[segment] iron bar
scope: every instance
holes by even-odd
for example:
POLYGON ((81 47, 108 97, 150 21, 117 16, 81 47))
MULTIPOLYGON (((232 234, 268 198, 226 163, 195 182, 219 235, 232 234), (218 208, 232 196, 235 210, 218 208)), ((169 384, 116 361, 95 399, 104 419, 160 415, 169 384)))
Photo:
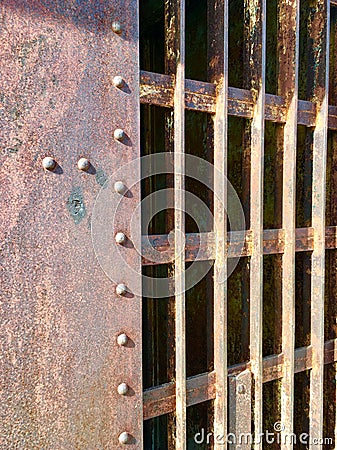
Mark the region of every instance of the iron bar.
MULTIPOLYGON (((227 248, 227 137, 228 121, 227 116, 228 98, 228 0, 222 2, 210 1, 208 9, 208 19, 212 26, 209 31, 209 79, 215 84, 216 96, 214 123, 214 233, 215 237, 214 256, 214 365, 216 376, 216 389, 214 405, 214 436, 227 436, 227 398, 228 394, 227 379, 227 248)), ((217 450, 225 447, 215 439, 214 449, 217 450)))
POLYGON ((282 262, 282 341, 283 363, 283 376, 281 384, 281 422, 283 426, 281 433, 282 438, 281 443, 281 448, 292 448, 292 442, 286 437, 292 435, 293 431, 294 403, 294 373, 295 325, 295 256, 296 246, 295 213, 296 203, 295 199, 296 187, 296 155, 297 133, 298 96, 299 33, 299 0, 293 0, 288 2, 280 2, 279 7, 280 26, 279 37, 279 94, 285 98, 287 110, 286 121, 283 131, 283 190, 282 213, 282 223, 284 231, 284 250, 282 262))
MULTIPOLYGON (((175 383, 168 383, 166 384, 149 389, 144 392, 144 420, 166 414, 175 410, 175 383)), ((213 372, 198 375, 187 379, 187 406, 191 406, 195 404, 201 403, 215 398, 215 386, 216 378, 214 370, 213 372)), ((263 383, 283 378, 283 354, 279 354, 263 358, 263 383)), ((294 374, 312 369, 312 350, 310 346, 296 349, 294 355, 294 374)), ((324 343, 324 364, 330 364, 337 361, 337 338, 324 343)), ((251 366, 250 362, 246 362, 238 365, 228 367, 228 375, 236 375, 246 370, 250 370, 251 366)))
POLYGON ((245 5, 245 15, 246 19, 245 30, 247 46, 246 57, 249 82, 253 98, 253 114, 250 127, 251 168, 250 189, 250 226, 252 233, 252 254, 250 260, 250 349, 251 371, 253 376, 254 396, 253 418, 254 424, 254 448, 258 450, 262 448, 262 440, 258 438, 263 434, 262 413, 263 402, 262 391, 262 376, 263 372, 262 361, 262 329, 263 299, 263 187, 264 153, 265 97, 266 49, 266 0, 246 0, 245 5))
MULTIPOLYGON (((170 109, 173 105, 173 78, 168 75, 164 75, 155 73, 142 71, 141 74, 140 97, 140 101, 145 104, 153 104, 170 109)), ((185 79, 185 108, 215 114, 216 99, 215 84, 185 79)), ((253 104, 250 90, 228 87, 228 115, 248 118, 252 118, 253 114, 253 104)), ((277 95, 265 94, 265 119, 271 121, 279 123, 285 123, 287 111, 284 97, 277 95)), ((304 125, 312 128, 315 124, 316 110, 316 106, 315 102, 303 100, 298 100, 298 114, 297 121, 298 125, 304 125)), ((328 129, 337 130, 337 107, 333 105, 329 105, 329 110, 328 129)))
MULTIPOLYGON (((313 48, 315 65, 313 97, 316 103, 316 123, 313 140, 312 208, 312 226, 314 230, 314 247, 312 255, 311 280, 311 336, 312 358, 312 369, 310 373, 310 410, 309 417, 311 438, 323 438, 323 383, 324 361, 324 297, 325 275, 325 196, 328 116, 329 57, 330 5, 329 0, 317 0, 315 14, 309 32, 310 38, 315 43, 313 48)), ((311 442, 310 448, 317 448, 311 442)))
POLYGON ((174 245, 175 261, 174 270, 176 311, 175 320, 176 355, 176 449, 184 450, 187 444, 186 423, 186 336, 185 273, 185 255, 184 246, 185 224, 185 110, 185 0, 171 1, 171 10, 174 15, 170 18, 174 26, 174 48, 176 60, 176 67, 174 97, 174 207, 175 241, 174 245))

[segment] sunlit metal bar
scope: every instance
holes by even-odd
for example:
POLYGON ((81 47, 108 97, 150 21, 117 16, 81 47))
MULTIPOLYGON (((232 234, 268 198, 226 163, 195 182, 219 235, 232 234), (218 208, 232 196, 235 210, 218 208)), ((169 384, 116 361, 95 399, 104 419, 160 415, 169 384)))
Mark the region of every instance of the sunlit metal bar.
POLYGON ((249 63, 251 88, 254 103, 253 116, 251 123, 251 177, 250 224, 252 232, 252 253, 250 263, 250 351, 251 369, 254 381, 254 402, 253 413, 255 438, 254 443, 254 449, 262 449, 262 440, 257 437, 263 434, 262 415, 263 400, 262 395, 262 338, 263 290, 263 173, 264 169, 263 160, 264 151, 265 105, 265 77, 266 55, 266 0, 247 0, 245 4, 247 55, 249 63))
MULTIPOLYGON (((140 97, 141 102, 147 104, 153 104, 167 108, 172 108, 174 95, 173 78, 168 75, 164 75, 155 73, 142 71, 141 74, 140 97)), ((185 80, 185 108, 215 114, 216 100, 215 84, 192 80, 185 80)), ((253 118, 253 103, 251 91, 247 90, 230 87, 228 89, 228 115, 249 118, 253 118)), ((285 123, 287 111, 284 97, 277 95, 265 94, 265 120, 281 123, 285 123)), ((315 124, 316 110, 316 104, 310 101, 298 100, 298 115, 297 119, 298 125, 304 125, 312 128, 315 124)), ((337 107, 330 104, 328 127, 330 129, 337 130, 337 107)))
POLYGON ((185 255, 184 246, 185 224, 185 158, 184 154, 185 144, 185 26, 185 0, 171 0, 170 5, 172 13, 171 19, 174 29, 174 50, 176 58, 176 71, 174 97, 174 196, 175 250, 175 263, 174 267, 176 311, 175 320, 176 350, 176 449, 182 450, 186 449, 187 442, 186 429, 186 331, 185 308, 185 255))
MULTIPOLYGON (((210 68, 209 73, 210 80, 216 85, 216 98, 214 124, 214 230, 215 237, 214 256, 214 365, 216 376, 214 411, 214 436, 227 436, 227 398, 228 394, 227 379, 227 261, 226 253, 227 239, 227 136, 228 124, 227 120, 228 92, 228 0, 218 1, 210 0, 208 10, 208 17, 211 24, 209 35, 210 46, 209 51, 210 68)), ((219 440, 214 441, 214 450, 225 448, 219 440)))
MULTIPOLYGON (((143 266, 170 263, 174 261, 174 251, 171 250, 169 242, 168 235, 152 235, 148 236, 143 236, 142 246, 143 266), (152 248, 163 253, 163 259, 160 261, 157 253, 156 261, 151 261, 151 256, 152 248)), ((185 260, 189 262, 197 260, 215 260, 215 237, 213 232, 207 233, 186 233, 185 256, 185 260)), ((228 232, 228 258, 252 256, 252 234, 249 230, 244 232, 228 232), (244 245, 242 249, 242 233, 244 234, 244 245)), ((284 229, 272 229, 270 230, 263 230, 263 255, 278 254, 284 253, 284 229)), ((314 247, 314 229, 310 227, 308 228, 299 228, 295 230, 295 252, 305 252, 312 251, 314 247)), ((325 228, 325 249, 337 249, 337 227, 330 226, 325 228)))
MULTIPOLYGON (((229 434, 237 436, 246 435, 251 433, 251 396, 252 382, 250 370, 245 370, 238 374, 229 376, 229 401, 230 405, 229 418, 229 434)), ((235 443, 229 445, 229 450, 251 450, 251 445, 249 441, 242 441, 239 446, 235 443)))
MULTIPOLYGON (((167 383, 144 391, 144 418, 145 420, 175 411, 175 383, 167 383)), ((187 407, 210 400, 215 399, 215 371, 198 375, 187 379, 187 407)), ((263 359, 263 384, 283 377, 283 354, 268 356, 263 359)), ((311 347, 296 348, 294 355, 294 372, 297 373, 312 369, 312 356, 311 347)), ((337 339, 325 342, 324 348, 324 364, 330 364, 337 361, 337 339)), ((228 375, 237 375, 247 369, 251 368, 250 362, 228 367, 228 375)))
MULTIPOLYGON (((327 133, 328 119, 328 94, 329 72, 329 37, 330 21, 329 0, 317 0, 315 15, 311 26, 309 30, 310 38, 314 44, 313 50, 315 59, 314 96, 317 112, 313 141, 312 220, 312 225, 314 229, 314 249, 312 255, 311 286, 311 331, 312 367, 310 381, 310 411, 309 415, 311 438, 323 438, 323 382, 324 360, 324 296, 325 274, 325 200, 326 178, 327 133)), ((309 448, 317 448, 312 442, 309 448)))
POLYGON ((281 386, 281 420, 283 427, 282 432, 281 448, 286 449, 292 448, 292 444, 285 436, 290 436, 293 432, 294 400, 294 357, 295 335, 295 225, 296 203, 295 199, 296 189, 296 152, 297 130, 298 92, 299 30, 299 0, 291 0, 290 2, 279 2, 279 15, 280 19, 279 30, 279 49, 278 53, 279 59, 279 94, 284 97, 287 108, 287 118, 284 126, 283 155, 283 189, 282 212, 282 224, 284 231, 284 250, 282 262, 282 341, 283 363, 283 376, 281 386))

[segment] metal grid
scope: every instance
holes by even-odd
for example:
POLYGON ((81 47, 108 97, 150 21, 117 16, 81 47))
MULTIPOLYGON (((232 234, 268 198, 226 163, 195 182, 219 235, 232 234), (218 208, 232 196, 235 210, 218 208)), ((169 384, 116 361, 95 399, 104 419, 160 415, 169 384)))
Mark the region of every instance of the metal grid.
MULTIPOLYGON (((247 53, 250 62, 247 89, 228 87, 228 21, 228 1, 209 2, 217 19, 212 31, 216 44, 212 50, 218 54, 217 63, 207 82, 184 79, 184 1, 169 1, 176 18, 174 33, 179 54, 175 71, 168 75, 141 71, 140 102, 174 109, 175 151, 184 153, 184 108, 214 114, 214 166, 225 176, 227 172, 227 116, 231 115, 251 119, 251 180, 250 229, 245 232, 245 246, 242 256, 250 256, 250 324, 250 361, 227 369, 226 341, 227 337, 226 287, 217 282, 217 274, 228 258, 240 255, 240 249, 235 247, 234 231, 231 235, 231 245, 225 246, 229 238, 226 227, 225 212, 215 206, 214 219, 223 231, 219 233, 209 232, 202 237, 197 233, 186 234, 185 256, 175 259, 176 275, 182 288, 184 261, 194 261, 198 252, 198 259, 214 260, 214 371, 185 379, 185 358, 184 295, 176 295, 176 381, 145 390, 144 395, 144 420, 175 411, 177 422, 176 449, 186 448, 185 408, 214 398, 214 434, 227 434, 227 375, 238 375, 248 369, 252 373, 254 385, 254 428, 256 433, 262 433, 262 384, 272 380, 281 379, 281 417, 284 436, 293 433, 294 405, 294 374, 311 369, 310 408, 310 429, 313 436, 323 437, 323 365, 337 361, 336 339, 324 342, 324 298, 325 250, 337 248, 337 226, 325 226, 325 209, 327 130, 337 130, 337 106, 328 105, 329 65, 329 29, 330 5, 337 5, 334 1, 316 0, 312 5, 315 10, 308 34, 315 43, 313 92, 310 101, 298 99, 300 0, 279 1, 279 67, 277 95, 265 94, 266 51, 266 0, 247 0, 245 4, 247 53), (270 230, 263 229, 263 176, 264 126, 266 120, 282 124, 284 136, 283 145, 283 183, 282 228, 270 230), (282 254, 282 353, 262 358, 263 255, 282 254), (295 229, 296 200, 296 147, 298 124, 313 128, 312 227, 295 229), (295 252, 312 251, 311 293, 311 345, 295 349, 295 252)), ((168 236, 163 235, 149 236, 150 245, 161 250, 169 250, 168 236)), ((183 187, 183 161, 176 160, 175 187, 183 187)), ((184 230, 183 220, 177 212, 184 202, 177 193, 175 203, 177 229, 184 230)), ((154 264, 146 257, 149 244, 143 243, 143 266, 154 264)), ((174 254, 179 254, 182 244, 177 241, 174 254)))

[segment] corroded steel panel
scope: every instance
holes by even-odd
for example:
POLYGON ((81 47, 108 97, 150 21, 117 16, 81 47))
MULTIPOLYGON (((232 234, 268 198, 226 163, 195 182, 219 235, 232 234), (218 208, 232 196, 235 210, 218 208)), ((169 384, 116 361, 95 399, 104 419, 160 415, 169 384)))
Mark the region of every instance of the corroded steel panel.
MULTIPOLYGON (((133 0, 69 0, 2 0, 0 7, 1 64, 0 87, 0 125, 1 129, 0 188, 1 221, 0 225, 1 311, 1 449, 114 449, 122 447, 117 438, 124 431, 130 433, 130 448, 141 448, 142 395, 141 376, 141 302, 138 296, 118 297, 115 292, 117 282, 128 284, 128 279, 110 280, 102 270, 95 256, 91 240, 91 216, 95 199, 105 182, 122 165, 139 156, 138 45, 137 2, 133 0), (41 162, 47 155, 58 161, 55 170, 46 172, 41 162), (92 162, 88 172, 79 171, 76 164, 82 156, 92 162), (113 139, 115 128, 123 128, 128 136, 122 143, 113 139), (121 76, 127 81, 123 89, 116 89, 111 80, 116 74, 121 76), (129 342, 125 347, 117 345, 117 336, 122 332, 128 334, 129 342), (127 396, 117 394, 117 387, 123 381, 131 387, 127 396), (113 33, 112 21, 121 21, 122 34, 113 33)), ((127 198, 115 225, 127 234, 132 211, 139 202, 140 192, 137 184, 127 198)), ((140 274, 141 260, 135 249, 129 247, 124 255, 126 262, 140 274)))

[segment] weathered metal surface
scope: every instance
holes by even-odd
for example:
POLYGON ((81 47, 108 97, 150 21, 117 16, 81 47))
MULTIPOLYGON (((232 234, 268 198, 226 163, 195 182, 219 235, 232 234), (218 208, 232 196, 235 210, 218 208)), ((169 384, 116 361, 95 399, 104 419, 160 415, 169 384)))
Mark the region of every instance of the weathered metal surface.
MULTIPOLYGON (((175 410, 175 383, 167 383, 167 384, 146 390, 144 393, 144 419, 147 420, 175 410)), ((211 372, 193 377, 187 379, 187 405, 191 406, 194 404, 201 403, 215 398, 215 372, 211 372)), ((263 358, 263 382, 265 383, 282 378, 283 374, 283 354, 263 358)), ((297 373, 310 370, 312 366, 312 354, 311 347, 302 347, 296 349, 294 355, 295 363, 293 372, 297 373)), ((337 340, 333 339, 325 342, 324 349, 324 364, 330 364, 337 360, 337 340)), ((228 367, 228 376, 236 376, 246 370, 250 370, 251 366, 250 362, 228 367)))
MULTIPOLYGON (((313 82, 312 88, 313 98, 316 103, 316 124, 313 136, 312 208, 312 225, 314 229, 314 247, 311 264, 311 336, 312 358, 312 369, 310 373, 310 411, 309 416, 311 437, 316 439, 323 438, 323 384, 324 362, 324 327, 325 263, 325 224, 326 182, 327 137, 328 117, 329 58, 330 8, 330 0, 316 0, 311 23, 307 37, 315 43, 312 50, 314 55, 313 82)), ((314 443, 310 443, 309 448, 318 448, 314 443)))
MULTIPOLYGON (((255 438, 263 433, 262 414, 263 399, 262 392, 262 340, 263 288, 263 186, 264 164, 265 108, 266 60, 266 0, 248 0, 245 6, 246 63, 247 65, 246 82, 252 93, 254 104, 253 117, 250 124, 250 162, 251 166, 250 181, 250 227, 253 233, 252 254, 250 261, 250 357, 254 388, 254 404, 253 409, 254 431, 255 438)), ((254 446, 256 450, 262 448, 262 441, 254 438, 254 446)))
MULTIPOLYGON (((131 448, 141 448, 142 437, 141 328, 141 302, 139 297, 123 299, 115 294, 116 282, 128 283, 127 279, 111 281, 100 268, 91 243, 90 222, 95 199, 104 182, 123 164, 139 156, 138 44, 137 1, 121 1, 3 0, 0 7, 1 60, 0 99, 1 154, 0 161, 1 194, 0 199, 2 218, 0 226, 1 248, 1 386, 2 394, 1 449, 120 449, 118 438, 124 430, 131 435, 131 448), (122 126, 127 133, 129 146, 113 139, 114 129, 122 126), (53 171, 45 171, 41 163, 45 156, 53 157, 58 164, 53 171), (112 78, 116 74, 124 77, 128 89, 120 90, 113 87, 112 78), (80 171, 76 165, 81 157, 89 158, 91 165, 87 172, 80 171), (129 393, 123 397, 118 394, 117 387, 123 381, 130 387, 129 393), (116 338, 123 332, 129 337, 127 346, 119 346, 116 338), (113 33, 111 25, 114 20, 121 21, 122 34, 113 33)), ((126 202, 123 214, 119 219, 120 230, 127 232, 130 217, 140 198, 137 185, 126 202)), ((124 259, 139 272, 141 264, 135 249, 128 249, 124 259)))
POLYGON ((299 0, 294 0, 286 3, 282 1, 279 8, 280 19, 279 42, 279 60, 278 89, 280 94, 286 99, 287 113, 287 119, 283 131, 283 175, 282 210, 282 226, 284 230, 284 251, 281 270, 282 277, 282 352, 284 357, 283 376, 281 386, 281 421, 283 426, 282 432, 282 448, 287 448, 286 436, 290 436, 293 432, 294 400, 294 373, 295 325, 295 262, 296 240, 295 220, 296 216, 296 156, 297 134, 298 104, 299 27, 300 13, 299 0))
MULTIPOLYGON (((209 61, 208 78, 216 87, 216 98, 215 113, 213 125, 214 129, 214 191, 218 194, 214 196, 214 262, 213 290, 214 302, 214 368, 216 375, 214 409, 214 436, 227 436, 228 385, 227 362, 228 358, 227 353, 228 344, 227 331, 228 300, 227 295, 227 192, 228 126, 228 1, 219 2, 215 0, 208 3, 208 20, 210 24, 208 32, 209 44, 209 61)), ((214 450, 223 449, 223 443, 214 438, 214 450)))
POLYGON ((234 449, 247 450, 251 448, 251 443, 250 439, 251 433, 251 411, 252 397, 251 393, 252 387, 251 371, 246 370, 234 376, 229 376, 229 406, 230 404, 229 413, 229 440, 230 442, 229 449, 234 450, 234 449))
POLYGON ((174 282, 175 304, 175 346, 176 356, 175 360, 176 366, 176 425, 175 446, 176 450, 183 450, 187 448, 187 435, 186 422, 187 416, 186 405, 186 309, 185 286, 185 257, 184 246, 185 224, 185 61, 185 0, 170 0, 169 4, 171 24, 172 42, 171 52, 173 52, 175 61, 174 67, 175 71, 174 104, 174 208, 174 229, 175 233, 174 248, 174 282))
MULTIPOLYGON (((173 107, 173 80, 169 75, 165 75, 142 71, 141 75, 140 98, 142 103, 147 104, 152 104, 168 108, 173 107)), ((186 109, 196 110, 214 114, 216 102, 216 93, 215 84, 192 80, 187 79, 185 97, 186 109)), ((253 118, 253 101, 251 92, 245 89, 241 89, 230 87, 228 89, 228 114, 235 116, 249 118, 253 118)), ((287 111, 285 102, 285 98, 279 95, 265 94, 265 119, 271 121, 285 124, 287 111)), ((316 106, 312 101, 298 100, 298 124, 310 127, 315 126, 316 106)), ((337 129, 337 106, 329 105, 329 129, 337 129)))
MULTIPOLYGON (((142 263, 144 266, 157 264, 165 264, 174 260, 174 255, 169 243, 168 235, 152 235, 143 237, 142 252, 142 263), (164 254, 161 262, 158 255, 156 263, 151 259, 153 248, 159 252, 164 254)), ((213 232, 207 233, 186 233, 185 256, 187 262, 199 260, 213 260, 215 257, 215 236, 213 232)), ((228 232, 227 246, 228 258, 233 258, 250 256, 252 252, 252 234, 250 231, 242 232, 234 232, 228 232), (242 234, 244 234, 244 245, 242 245, 242 234)), ((265 229, 263 232, 263 255, 282 254, 285 246, 283 229, 265 229)), ((310 227, 305 228, 297 228, 295 231, 295 252, 306 252, 314 250, 314 230, 310 227)), ((328 226, 325 230, 325 249, 337 249, 337 226, 328 226)))

